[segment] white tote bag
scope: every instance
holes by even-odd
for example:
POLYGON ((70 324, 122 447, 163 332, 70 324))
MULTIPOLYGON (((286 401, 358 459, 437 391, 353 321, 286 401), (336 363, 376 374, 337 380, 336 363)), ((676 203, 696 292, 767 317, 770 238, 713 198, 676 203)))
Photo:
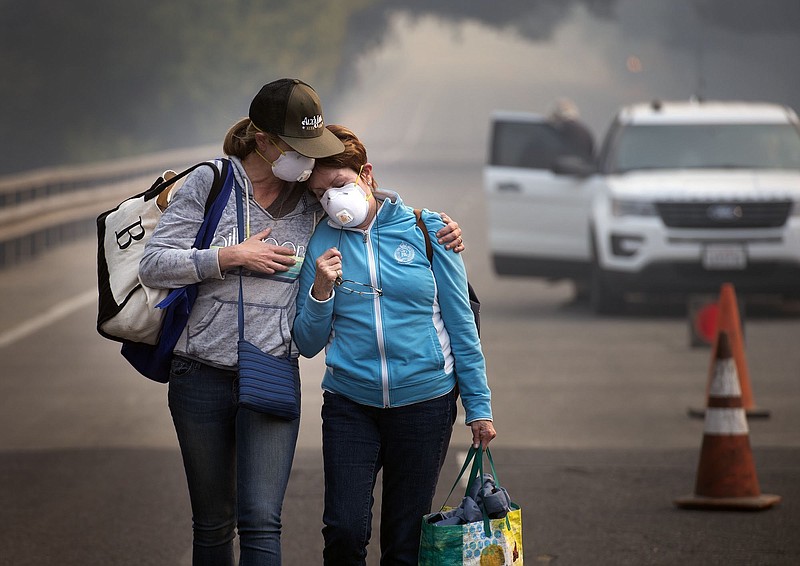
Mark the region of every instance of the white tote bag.
POLYGON ((100 215, 97 220, 98 232, 98 288, 99 296, 97 329, 100 334, 112 340, 157 344, 165 311, 156 307, 169 293, 169 289, 152 289, 142 284, 139 277, 139 266, 145 247, 162 215, 162 210, 158 203, 166 204, 165 194, 172 191, 175 183, 197 168, 204 165, 211 166, 216 174, 209 198, 215 195, 214 188, 221 186, 221 161, 200 163, 176 175, 173 171, 164 172, 147 191, 128 198, 115 208, 100 215))

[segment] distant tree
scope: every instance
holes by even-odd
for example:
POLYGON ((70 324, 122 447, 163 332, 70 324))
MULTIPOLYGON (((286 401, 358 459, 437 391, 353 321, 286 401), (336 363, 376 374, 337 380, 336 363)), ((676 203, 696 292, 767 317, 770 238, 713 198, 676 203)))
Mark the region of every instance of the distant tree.
POLYGON ((0 123, 3 129, 0 173, 65 162, 90 161, 175 147, 183 147, 220 141, 229 124, 247 112, 250 99, 263 83, 285 76, 298 77, 310 83, 329 99, 341 61, 342 46, 352 12, 370 4, 368 0, 340 4, 316 0, 277 3, 248 0, 141 0, 134 2, 112 2, 101 0, 75 0, 59 3, 42 0, 20 2, 0 0, 0 123))

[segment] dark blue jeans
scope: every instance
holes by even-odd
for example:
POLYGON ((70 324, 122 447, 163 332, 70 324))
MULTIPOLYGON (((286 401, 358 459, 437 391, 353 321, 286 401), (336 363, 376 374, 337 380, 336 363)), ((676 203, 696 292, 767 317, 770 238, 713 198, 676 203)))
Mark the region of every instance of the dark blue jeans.
POLYGON ((325 391, 322 410, 323 426, 323 448, 325 479, 324 538, 324 564, 332 566, 364 565, 371 533, 373 491, 379 470, 383 469, 380 531, 381 565, 416 565, 418 558, 422 516, 430 512, 440 471, 445 459, 457 411, 455 391, 436 399, 404 407, 385 409, 362 406, 342 396, 325 391))
POLYGON ((289 422, 238 407, 237 377, 235 372, 223 370, 176 356, 173 361, 169 384, 169 405, 181 450, 187 478, 193 516, 193 566, 234 566, 233 543, 237 526, 240 539, 241 566, 281 564, 280 534, 282 506, 295 449, 299 427, 299 419, 289 422))

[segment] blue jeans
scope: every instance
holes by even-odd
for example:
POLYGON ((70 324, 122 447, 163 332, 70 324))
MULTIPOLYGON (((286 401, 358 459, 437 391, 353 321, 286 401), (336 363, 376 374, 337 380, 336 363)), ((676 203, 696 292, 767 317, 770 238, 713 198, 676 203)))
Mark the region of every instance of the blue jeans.
POLYGON ((280 534, 282 505, 294 454, 299 427, 299 419, 290 422, 238 407, 237 377, 235 372, 216 368, 177 356, 173 359, 169 384, 169 405, 181 450, 187 478, 193 516, 193 566, 234 566, 233 541, 238 526, 241 552, 240 562, 242 566, 281 564, 280 534))
POLYGON ((383 468, 383 483, 380 527, 381 565, 416 565, 418 558, 422 516, 430 512, 440 471, 445 459, 457 411, 455 390, 439 398, 403 407, 384 409, 360 405, 344 397, 325 391, 322 410, 325 483, 324 529, 324 564, 333 566, 364 565, 371 533, 373 494, 377 473, 383 468))

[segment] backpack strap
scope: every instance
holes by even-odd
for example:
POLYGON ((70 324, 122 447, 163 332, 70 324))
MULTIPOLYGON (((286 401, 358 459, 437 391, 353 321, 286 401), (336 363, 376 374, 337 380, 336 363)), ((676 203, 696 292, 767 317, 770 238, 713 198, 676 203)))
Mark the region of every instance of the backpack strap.
POLYGON ((222 188, 226 180, 228 170, 230 166, 230 160, 226 158, 218 159, 221 163, 221 167, 217 166, 214 161, 206 161, 200 162, 176 174, 173 171, 167 172, 149 189, 144 194, 146 200, 153 198, 159 198, 164 192, 167 189, 199 168, 206 166, 211 168, 214 177, 210 191, 205 206, 204 215, 207 215, 212 205, 222 188), (171 175, 167 176, 168 173, 172 173, 171 175))
POLYGON ((214 173, 214 179, 205 206, 204 215, 208 215, 211 208, 222 189, 227 179, 231 163, 230 159, 224 158, 218 159, 221 163, 221 170, 211 162, 203 162, 210 165, 211 165, 214 173))
MULTIPOLYGON (((468 295, 470 306, 473 312, 474 317, 479 337, 480 335, 480 301, 475 291, 469 281, 467 281, 468 295)), ((418 225, 422 231, 425 239, 426 248, 426 252, 429 262, 432 267, 433 255, 431 241, 425 224, 421 216, 421 209, 414 209, 414 212, 418 225)))
POLYGON ((421 216, 421 209, 414 209, 414 213, 416 218, 416 223, 420 228, 423 234, 425 240, 426 250, 426 254, 429 261, 432 265, 433 257, 432 246, 428 232, 424 221, 421 216))

